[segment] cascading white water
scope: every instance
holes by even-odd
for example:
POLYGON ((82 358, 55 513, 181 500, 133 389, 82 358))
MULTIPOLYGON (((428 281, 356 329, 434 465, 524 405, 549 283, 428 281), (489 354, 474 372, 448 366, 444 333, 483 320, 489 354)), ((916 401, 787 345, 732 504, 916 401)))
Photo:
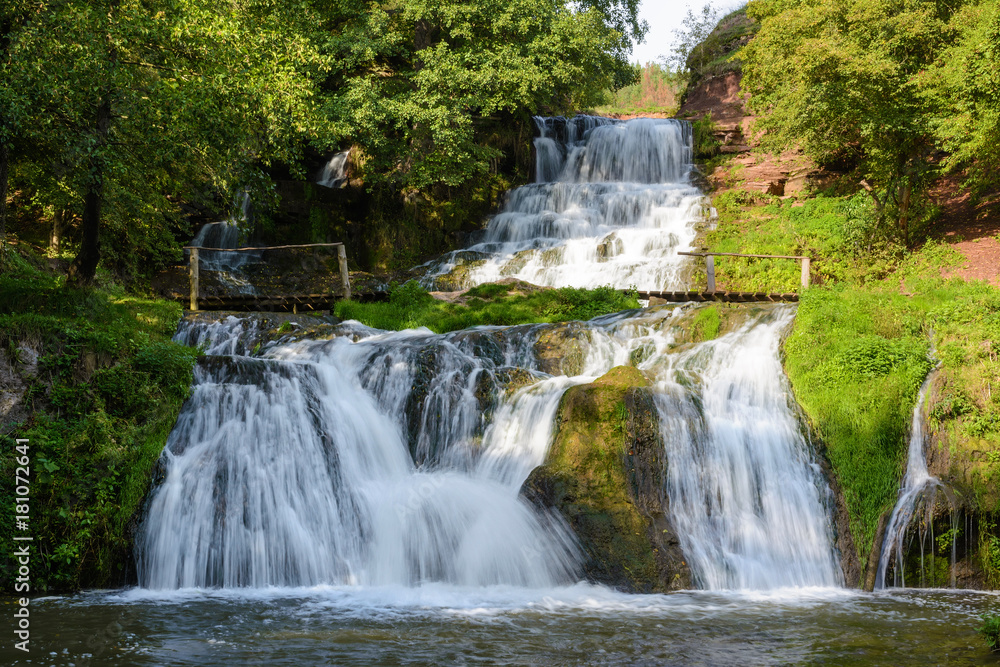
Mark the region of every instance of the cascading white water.
POLYGON ((704 198, 689 182, 692 167, 691 126, 684 121, 643 119, 622 122, 579 115, 571 120, 535 118, 541 135, 535 140, 537 182, 512 191, 503 210, 490 221, 483 241, 429 264, 424 282, 430 287, 445 277, 454 283, 457 268, 464 274, 461 281, 466 287, 510 276, 540 285, 587 287, 606 285, 644 290, 686 289, 685 270, 689 263, 676 252, 690 250, 695 236, 695 223, 703 218, 704 198))
POLYGON ((670 503, 670 512, 696 581, 705 589, 770 589, 791 587, 843 585, 843 576, 834 550, 829 510, 821 490, 829 489, 801 431, 778 356, 780 337, 790 324, 794 311, 785 307, 775 317, 680 354, 674 362, 672 376, 665 380, 657 397, 669 465, 667 487, 670 503))
POLYGON ((317 184, 328 188, 339 188, 346 182, 347 174, 347 167, 350 153, 350 149, 336 153, 332 156, 321 171, 316 181, 317 184))
MULTIPOLYGON (((891 584, 886 580, 890 566, 894 564, 892 586, 906 587, 904 560, 906 549, 906 537, 913 521, 922 510, 925 514, 924 526, 933 526, 933 506, 940 490, 947 498, 947 489, 937 477, 930 475, 926 462, 923 411, 927 392, 934 375, 933 370, 925 379, 920 388, 917 401, 913 410, 905 476, 900 490, 898 499, 885 530, 875 582, 875 589, 883 589, 891 584)), ((952 539, 952 562, 955 562, 955 547, 957 540, 952 539)), ((924 530, 920 529, 920 548, 923 549, 924 530)), ((931 536, 931 556, 934 549, 933 536, 931 536)), ((954 567, 951 574, 954 587, 954 567)), ((921 567, 921 580, 923 577, 923 567, 921 567)))
MULTIPOLYGON (((551 421, 536 423, 539 435, 526 434, 527 447, 511 443, 498 434, 477 447, 481 408, 470 386, 483 381, 485 396, 496 396, 504 350, 495 346, 493 356, 476 356, 478 342, 464 333, 438 337, 427 332, 405 332, 354 340, 347 338, 273 348, 267 358, 213 357, 199 367, 193 392, 167 444, 164 481, 152 493, 137 552, 140 582, 150 588, 337 584, 410 585, 431 581, 478 586, 505 584, 537 587, 571 581, 575 566, 573 543, 559 521, 538 514, 516 495, 525 475, 543 460, 551 421), (430 443, 427 432, 442 438, 430 443)), ((182 340, 207 341, 217 351, 239 349, 222 339, 220 330, 229 327, 232 339, 246 335, 239 319, 220 324, 192 324, 178 335, 182 340)), ((505 343, 508 352, 516 355, 521 335, 516 330, 505 343)), ((514 399, 527 410, 534 411, 534 396, 514 399)), ((534 390, 544 403, 552 403, 551 392, 534 390)))
POLYGON ((572 539, 558 519, 540 515, 518 498, 518 489, 531 470, 545 460, 560 396, 570 386, 591 381, 617 365, 633 362, 655 379, 667 458, 670 511, 699 584, 710 589, 838 585, 840 577, 821 491, 826 487, 799 429, 777 358, 778 341, 794 311, 779 306, 720 339, 672 352, 685 308, 658 308, 604 317, 583 325, 588 350, 579 377, 548 376, 537 369, 533 345, 550 325, 481 328, 439 336, 424 330, 385 334, 353 325, 333 340, 271 346, 261 358, 245 357, 253 332, 239 319, 184 325, 178 339, 230 357, 214 357, 199 367, 196 387, 167 445, 164 482, 153 491, 138 547, 140 580, 147 587, 303 585, 316 584, 411 585, 432 581, 471 585, 509 584, 543 587, 572 580, 575 564, 572 539), (505 387, 518 377, 526 386, 510 393, 505 387))
MULTIPOLYGON (((762 308, 739 330, 707 343, 677 347, 677 331, 692 306, 631 311, 572 325, 574 338, 586 351, 577 377, 542 373, 534 346, 551 325, 477 328, 440 336, 423 329, 389 334, 346 322, 333 339, 268 346, 260 353, 253 320, 184 323, 176 339, 214 354, 199 365, 195 386, 163 453, 161 483, 152 490, 136 551, 140 582, 150 588, 339 584, 409 586, 431 582, 479 586, 499 584, 539 587, 574 581, 577 565, 574 541, 559 517, 543 515, 517 496, 530 471, 545 461, 561 396, 571 386, 592 381, 616 365, 636 365, 654 380, 666 455, 669 511, 699 586, 715 590, 840 585, 824 482, 801 432, 778 359, 779 340, 795 312, 791 307, 762 308)), ((691 127, 684 122, 642 119, 626 122, 580 116, 572 119, 536 119, 537 183, 512 191, 506 209, 491 221, 483 242, 426 267, 428 283, 464 264, 467 285, 512 276, 538 284, 683 289, 685 264, 676 251, 690 248, 704 202, 691 183, 691 127)))
MULTIPOLYGON (((251 263, 260 261, 262 253, 253 251, 234 252, 211 250, 199 250, 200 270, 204 272, 214 272, 229 292, 237 294, 251 294, 255 292, 253 285, 241 273, 241 269, 251 263)), ((244 193, 239 213, 225 220, 204 224, 190 244, 194 247, 205 248, 232 249, 241 247, 242 232, 241 227, 249 220, 251 204, 248 194, 244 193)))

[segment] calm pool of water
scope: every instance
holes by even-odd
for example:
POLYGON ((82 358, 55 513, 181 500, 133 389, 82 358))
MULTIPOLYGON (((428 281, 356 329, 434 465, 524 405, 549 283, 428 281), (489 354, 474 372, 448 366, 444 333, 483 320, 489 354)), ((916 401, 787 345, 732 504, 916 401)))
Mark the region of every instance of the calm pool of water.
POLYGON ((624 595, 601 587, 582 585, 541 591, 503 588, 469 589, 433 585, 412 589, 331 587, 262 590, 154 592, 138 590, 88 592, 73 596, 36 599, 31 604, 31 653, 15 651, 9 638, 0 651, 1 663, 15 665, 514 665, 776 665, 799 664, 862 665, 999 665, 975 631, 981 612, 1000 610, 1000 597, 984 592, 928 590, 870 594, 824 589, 767 593, 684 592, 665 596, 624 595))

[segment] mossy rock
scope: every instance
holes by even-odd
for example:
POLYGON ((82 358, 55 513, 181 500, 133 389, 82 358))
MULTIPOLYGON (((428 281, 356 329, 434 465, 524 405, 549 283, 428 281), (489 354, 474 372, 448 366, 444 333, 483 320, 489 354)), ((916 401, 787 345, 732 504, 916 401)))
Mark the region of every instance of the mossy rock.
POLYGON ((580 322, 568 322, 550 327, 541 332, 535 345, 535 350, 540 370, 551 375, 564 375, 571 376, 578 375, 582 372, 591 340, 590 330, 580 322))
POLYGON ((452 292, 469 288, 472 284, 469 275, 473 270, 482 266, 486 263, 486 259, 482 258, 483 253, 468 253, 468 256, 456 258, 457 264, 449 273, 433 278, 433 289, 437 291, 452 292))
POLYGON ((737 330, 751 319, 755 319, 762 309, 759 305, 718 302, 700 307, 693 308, 670 323, 676 329, 675 343, 679 345, 699 343, 712 340, 737 330))
POLYGON ((656 411, 647 378, 637 369, 620 365, 590 384, 573 387, 564 394, 559 407, 556 436, 545 464, 533 471, 520 491, 534 505, 559 512, 575 532, 584 555, 583 570, 588 579, 630 592, 663 592, 691 587, 691 578, 676 535, 663 509, 668 505, 663 490, 665 460, 656 411))

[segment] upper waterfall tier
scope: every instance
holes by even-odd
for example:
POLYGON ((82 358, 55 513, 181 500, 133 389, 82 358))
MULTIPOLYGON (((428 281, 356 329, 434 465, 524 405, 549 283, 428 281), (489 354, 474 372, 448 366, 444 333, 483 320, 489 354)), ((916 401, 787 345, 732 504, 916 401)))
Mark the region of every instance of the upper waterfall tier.
POLYGON ((695 224, 704 218, 706 205, 700 192, 689 183, 692 166, 692 130, 688 122, 664 119, 637 119, 625 122, 581 115, 571 119, 536 117, 536 183, 512 190, 502 211, 490 221, 481 242, 426 265, 424 284, 442 289, 457 289, 512 276, 539 285, 587 287, 605 285, 646 290, 686 289, 688 261, 676 253, 690 249, 696 235, 695 224))

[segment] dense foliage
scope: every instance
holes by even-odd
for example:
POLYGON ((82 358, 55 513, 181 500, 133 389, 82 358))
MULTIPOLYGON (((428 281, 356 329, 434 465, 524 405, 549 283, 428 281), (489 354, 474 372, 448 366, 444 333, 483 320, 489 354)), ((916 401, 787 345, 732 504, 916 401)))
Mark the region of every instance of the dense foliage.
MULTIPOLYGON (((189 390, 196 351, 170 341, 182 311, 177 304, 136 298, 120 292, 75 289, 26 263, 20 255, 11 255, 9 271, 0 276, 0 365, 26 385, 22 398, 28 421, 16 425, 16 437, 28 439, 31 483, 29 522, 33 541, 32 592, 124 584, 133 531, 152 476, 152 470, 189 390)), ((14 528, 13 503, 0 504, 0 537, 9 542, 14 528)), ((0 579, 12 583, 15 561, 5 558, 0 565, 0 579)), ((15 456, 3 456, 2 470, 9 480, 14 478, 15 456)), ((11 424, 0 422, 0 433, 10 433, 11 424)))
POLYGON ((344 319, 354 319, 374 328, 386 330, 399 330, 424 326, 437 333, 444 333, 481 325, 513 325, 527 323, 558 322, 590 319, 602 315, 639 307, 636 297, 610 287, 602 287, 591 290, 574 288, 539 288, 525 284, 507 283, 494 283, 481 285, 466 291, 464 303, 450 303, 434 299, 413 280, 391 289, 389 303, 360 303, 343 300, 336 305, 335 314, 344 319))
POLYGON ((765 145, 775 149, 798 145, 822 164, 838 164, 855 169, 857 181, 869 192, 879 225, 891 227, 891 233, 905 247, 922 239, 919 226, 926 213, 928 183, 941 167, 970 167, 967 177, 978 193, 996 186, 1000 156, 996 148, 1000 91, 996 85, 998 18, 996 3, 991 0, 848 0, 840 3, 821 0, 753 0, 746 12, 760 23, 758 34, 742 52, 744 81, 765 145), (941 149, 951 152, 942 163, 941 149))
MULTIPOLYGON (((266 171, 277 164, 299 176, 305 153, 354 146, 357 165, 370 188, 387 183, 390 191, 409 195, 422 189, 459 186, 494 169, 500 151, 477 131, 485 123, 523 118, 540 111, 562 112, 599 103, 605 89, 631 83, 636 74, 627 59, 632 37, 641 37, 646 27, 637 17, 637 0, 493 0, 486 2, 403 0, 372 2, 265 0, 231 3, 120 0, 5 3, 0 12, 0 201, 6 202, 8 180, 21 209, 35 208, 46 218, 71 229, 80 249, 70 270, 71 282, 90 283, 101 260, 117 274, 130 278, 178 254, 178 240, 189 234, 183 214, 193 207, 219 212, 246 190, 264 207, 275 198, 266 171)), ((7 226, 6 212, 0 204, 0 238, 7 226)))

